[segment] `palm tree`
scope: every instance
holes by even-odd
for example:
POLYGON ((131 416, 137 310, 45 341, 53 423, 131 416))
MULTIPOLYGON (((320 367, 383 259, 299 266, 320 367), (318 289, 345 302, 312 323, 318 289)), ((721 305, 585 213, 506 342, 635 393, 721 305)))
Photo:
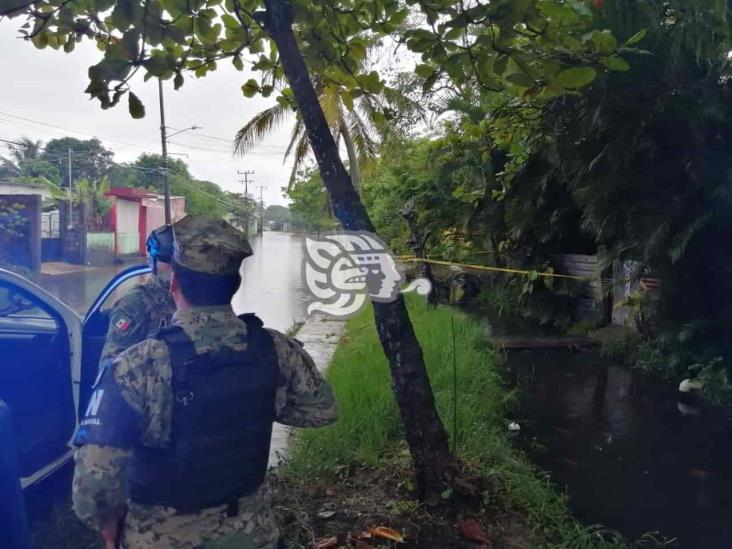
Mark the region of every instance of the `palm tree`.
MULTIPOLYGON (((361 180, 361 167, 376 156, 378 128, 374 120, 374 113, 388 103, 385 94, 378 96, 362 96, 355 100, 352 107, 347 106, 342 99, 345 89, 330 81, 315 76, 313 84, 326 118, 337 145, 342 140, 347 153, 350 173, 354 185, 358 191, 361 180)), ((289 181, 288 191, 292 186, 298 173, 311 151, 304 124, 299 113, 283 102, 274 106, 259 112, 237 132, 234 142, 235 154, 243 156, 273 131, 294 115, 295 123, 288 146, 284 155, 284 162, 292 156, 295 160, 289 181)))
POLYGON ((8 149, 12 158, 0 158, 0 177, 17 177, 21 175, 23 166, 26 162, 33 160, 37 160, 43 147, 41 141, 35 141, 23 136, 18 144, 9 144, 8 149))
POLYGON ((15 164, 20 167, 23 162, 30 160, 35 160, 39 159, 40 153, 43 148, 41 140, 35 141, 26 137, 22 137, 19 144, 13 145, 7 145, 10 151, 15 164))

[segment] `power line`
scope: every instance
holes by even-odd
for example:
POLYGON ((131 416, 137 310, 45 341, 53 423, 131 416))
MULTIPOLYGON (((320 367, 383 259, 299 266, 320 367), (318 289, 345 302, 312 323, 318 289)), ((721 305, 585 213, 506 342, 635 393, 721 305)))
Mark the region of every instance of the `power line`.
MULTIPOLYGON (((203 147, 196 145, 185 144, 178 142, 168 141, 168 143, 174 144, 191 150, 198 151, 202 151, 219 154, 224 154, 231 157, 234 151, 225 151, 221 149, 215 149, 203 147)), ((264 155, 283 156, 285 151, 284 149, 277 152, 273 151, 263 151, 251 150, 246 154, 260 155, 264 155)))
MULTIPOLYGON (((210 135, 211 134, 203 134, 199 132, 194 133, 196 134, 189 134, 188 137, 198 137, 216 141, 226 143, 233 146, 233 139, 210 135)), ((252 148, 257 149, 263 148, 264 149, 269 149, 273 151, 284 152, 286 150, 281 147, 273 145, 260 144, 252 148)), ((172 127, 171 127, 171 129, 177 129, 172 127)))
POLYGON ((84 132, 67 128, 44 122, 43 122, 26 117, 0 111, 0 115, 13 118, 56 129, 65 132, 69 132, 97 139, 103 139, 107 141, 115 142, 123 145, 138 148, 144 150, 148 150, 147 148, 137 144, 106 137, 102 137, 84 132))
POLYGON ((217 201, 223 205, 232 209, 239 209, 239 205, 229 202, 225 199, 221 197, 217 197, 195 186, 196 185, 192 182, 184 180, 178 180, 178 182, 185 186, 194 191, 213 200, 217 201))

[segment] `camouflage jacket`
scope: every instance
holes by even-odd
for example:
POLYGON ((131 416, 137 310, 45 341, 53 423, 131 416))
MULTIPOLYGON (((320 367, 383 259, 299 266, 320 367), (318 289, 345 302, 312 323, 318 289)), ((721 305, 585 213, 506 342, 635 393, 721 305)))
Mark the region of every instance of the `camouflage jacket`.
POLYGON ((115 303, 110 315, 110 323, 100 361, 110 360, 126 349, 142 341, 150 334, 169 323, 175 310, 175 305, 170 295, 168 286, 159 277, 152 275, 148 281, 135 287, 115 303))
MULTIPOLYGON (((82 424, 76 436, 76 443, 81 445, 75 453, 76 467, 73 485, 74 507, 78 516, 92 527, 99 528, 113 517, 125 504, 125 473, 130 453, 136 444, 158 447, 167 446, 171 435, 173 400, 170 358, 165 342, 148 339, 122 353, 102 371, 82 424)), ((266 484, 257 492, 241 499, 240 514, 226 519, 225 509, 212 508, 192 515, 177 515, 169 508, 129 504, 124 536, 128 547, 191 548, 244 531, 256 547, 271 547, 279 535, 271 515, 266 484)), ((336 403, 332 392, 299 342, 274 330, 269 330, 274 340, 279 362, 278 385, 275 402, 275 420, 283 424, 300 427, 321 426, 332 423, 337 417, 336 403)), ((173 323, 182 327, 192 340, 198 353, 212 352, 225 345, 238 350, 242 349, 242 335, 246 335, 246 325, 235 316, 230 306, 200 307, 174 313, 173 323)))

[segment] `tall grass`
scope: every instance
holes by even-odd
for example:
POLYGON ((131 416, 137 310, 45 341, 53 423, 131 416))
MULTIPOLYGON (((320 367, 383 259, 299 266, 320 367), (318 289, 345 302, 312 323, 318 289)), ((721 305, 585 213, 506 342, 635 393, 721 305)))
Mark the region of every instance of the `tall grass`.
MULTIPOLYGON (((502 386, 500 371, 501 357, 486 341, 484 325, 451 308, 428 309, 420 299, 408 299, 408 305, 413 324, 422 347, 438 410, 457 454, 476 473, 490 478, 494 493, 489 495, 492 503, 523 513, 543 547, 578 548, 625 545, 618 537, 597 528, 584 528, 568 514, 565 497, 557 492, 546 475, 538 470, 511 444, 507 432, 507 414, 513 404, 512 393, 502 386), (456 375, 453 369, 453 351, 456 375)), ((366 310, 348 321, 346 333, 325 376, 336 393, 339 406, 339 421, 326 428, 300 431, 292 446, 290 455, 282 470, 284 474, 305 478, 324 473, 340 465, 385 466, 404 436, 391 387, 389 368, 375 330, 372 310, 366 310)))

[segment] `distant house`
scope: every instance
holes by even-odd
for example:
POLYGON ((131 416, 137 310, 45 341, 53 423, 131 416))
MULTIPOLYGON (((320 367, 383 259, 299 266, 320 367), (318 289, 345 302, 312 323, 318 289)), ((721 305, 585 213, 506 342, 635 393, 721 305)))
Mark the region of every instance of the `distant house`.
POLYGON ((50 194, 43 186, 21 183, 3 178, 0 182, 0 224, 9 231, 0 231, 0 262, 21 266, 35 270, 39 270, 42 259, 42 242, 41 233, 42 211, 42 201, 46 194, 50 194))
MULTIPOLYGON (((163 196, 137 188, 119 187, 114 187, 106 194, 112 200, 112 205, 108 215, 109 225, 115 235, 115 256, 145 255, 147 237, 151 231, 163 225, 165 221, 163 196)), ((185 216, 185 197, 171 197, 171 217, 174 222, 185 216)))
POLYGON ((9 179, 0 179, 0 195, 40 195, 44 199, 51 198, 51 193, 47 188, 40 184, 25 183, 9 179))

